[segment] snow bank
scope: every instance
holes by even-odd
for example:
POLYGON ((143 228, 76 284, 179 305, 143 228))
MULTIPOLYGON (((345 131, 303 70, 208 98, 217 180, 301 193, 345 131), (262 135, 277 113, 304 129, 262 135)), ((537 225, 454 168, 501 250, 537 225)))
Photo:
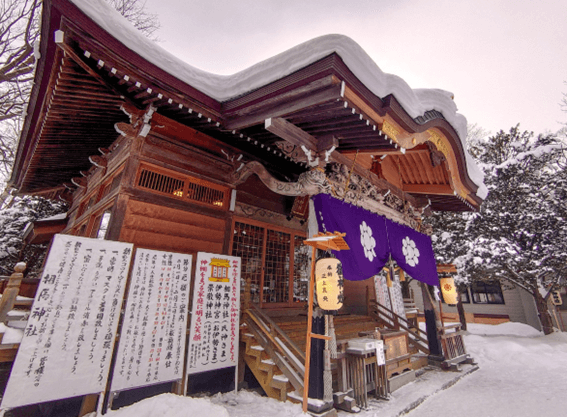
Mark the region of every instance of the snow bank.
POLYGON ((535 337, 542 336, 544 333, 527 324, 516 322, 507 322, 496 325, 491 325, 471 323, 467 323, 467 330, 469 334, 488 336, 506 336, 529 337, 535 337))
POLYGON ((6 326, 4 323, 0 323, 0 333, 4 333, 1 344, 15 344, 20 343, 23 337, 23 330, 10 327, 6 326))
POLYGON ((301 405, 288 402, 281 402, 271 398, 263 397, 256 392, 246 391, 240 391, 236 395, 233 391, 225 394, 219 394, 213 397, 212 401, 217 404, 225 406, 229 413, 230 417, 247 417, 258 416, 281 417, 307 417, 310 415, 303 413, 301 405))
MULTIPOLYGON (((559 417, 565 415, 564 405, 565 371, 567 367, 567 333, 556 333, 545 336, 530 326, 520 323, 505 323, 498 325, 470 324, 470 334, 465 336, 465 345, 472 357, 479 363, 480 369, 453 385, 448 383, 455 378, 455 373, 430 369, 416 380, 394 392, 389 401, 379 401, 370 396, 370 408, 360 412, 357 417, 393 417, 402 415, 415 402, 427 398, 422 404, 409 413, 407 417, 436 417, 447 415, 466 417, 529 417, 534 416, 559 417)), ((167 394, 160 395, 107 414, 110 417, 177 417, 195 416, 236 417, 308 417, 301 411, 301 405, 288 402, 283 403, 247 390, 216 395, 210 398, 198 399, 167 394)), ((353 415, 339 410, 339 417, 348 417, 353 415)))
MULTIPOLYGON (((382 97, 393 94, 408 114, 414 118, 422 115, 428 110, 438 110, 456 130, 465 149, 464 141, 467 135, 467 122, 465 117, 457 112, 452 93, 438 89, 413 89, 401 78, 395 75, 384 73, 361 47, 351 39, 343 35, 334 34, 324 36, 308 41, 232 75, 217 75, 199 69, 188 64, 166 51, 144 36, 106 2, 102 0, 70 0, 94 21, 110 34, 126 46, 147 60, 175 77, 219 101, 225 101, 249 92, 288 75, 335 52, 340 56, 352 72, 377 96, 382 97)), ((487 190, 483 183, 483 174, 465 150, 468 173, 473 182, 479 186, 478 196, 486 198, 487 190)))
POLYGON ((206 417, 229 417, 229 414, 224 407, 212 403, 211 400, 204 398, 198 398, 184 397, 173 394, 162 394, 144 400, 127 407, 122 408, 118 410, 108 412, 105 416, 112 417, 191 417, 199 416, 206 417))

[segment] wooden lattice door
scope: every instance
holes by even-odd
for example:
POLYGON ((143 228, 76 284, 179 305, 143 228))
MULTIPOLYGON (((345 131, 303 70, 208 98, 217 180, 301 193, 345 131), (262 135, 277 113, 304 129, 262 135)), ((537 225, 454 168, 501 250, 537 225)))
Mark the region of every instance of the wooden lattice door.
POLYGON ((293 230, 247 221, 235 221, 231 254, 242 258, 242 288, 246 287, 246 280, 250 279, 251 287, 251 301, 263 307, 292 307, 306 301, 309 275, 309 249, 303 245, 304 235, 293 230))

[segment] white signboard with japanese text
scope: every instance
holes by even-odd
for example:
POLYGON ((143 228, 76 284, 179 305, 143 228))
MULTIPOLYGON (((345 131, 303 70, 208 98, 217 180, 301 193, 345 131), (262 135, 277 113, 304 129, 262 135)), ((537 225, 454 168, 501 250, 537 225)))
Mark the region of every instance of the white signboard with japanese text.
POLYGON ((24 334, 2 402, 2 409, 101 392, 105 390, 132 252, 133 244, 64 235, 56 235, 53 241, 24 334))
POLYGON ((199 252, 197 258, 191 316, 190 336, 188 350, 187 373, 192 374, 217 369, 236 366, 238 361, 240 290, 241 258, 223 255, 199 252))
POLYGON ((133 267, 111 386, 111 391, 120 391, 132 388, 181 379, 183 375, 183 368, 187 323, 187 318, 191 273, 192 256, 183 254, 143 249, 137 249, 133 267))
POLYGON ((403 297, 401 284, 397 275, 394 280, 390 289, 390 291, 393 307, 392 305, 392 310, 399 316, 406 319, 404 302, 403 297))
POLYGON ((384 349, 384 341, 382 340, 376 340, 375 343, 376 357, 377 365, 381 366, 386 364, 385 354, 384 349))
MULTIPOLYGON (((390 301, 389 289, 387 285, 387 279, 384 273, 380 273, 374 277, 375 282, 375 286, 377 301, 379 304, 391 310, 392 307, 390 301)), ((392 317, 391 313, 390 313, 385 310, 379 310, 382 314, 388 317, 392 317)), ((389 319, 383 318, 387 321, 389 319)))

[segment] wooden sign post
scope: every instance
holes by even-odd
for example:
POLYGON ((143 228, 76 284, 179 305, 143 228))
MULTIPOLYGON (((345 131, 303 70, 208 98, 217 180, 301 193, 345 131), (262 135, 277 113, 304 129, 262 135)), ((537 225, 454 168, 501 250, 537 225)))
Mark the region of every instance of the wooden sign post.
POLYGON ((305 244, 312 247, 312 261, 309 288, 308 316, 307 325, 306 348, 304 381, 303 404, 303 412, 307 412, 308 402, 309 378, 311 346, 311 338, 316 338, 326 340, 330 340, 329 336, 312 333, 313 297, 314 292, 316 249, 327 250, 348 250, 350 249, 344 239, 345 233, 329 233, 320 233, 311 238, 304 241, 305 244))

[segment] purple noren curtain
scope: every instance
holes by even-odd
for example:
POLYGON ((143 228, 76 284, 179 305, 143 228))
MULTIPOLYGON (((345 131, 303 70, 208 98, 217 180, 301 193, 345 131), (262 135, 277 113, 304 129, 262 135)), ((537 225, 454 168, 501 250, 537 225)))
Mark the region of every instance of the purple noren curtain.
POLYGON ((346 233, 345 240, 350 247, 349 251, 339 251, 334 254, 343 263, 343 271, 345 279, 352 280, 363 280, 379 273, 388 261, 390 255, 404 271, 414 278, 432 285, 439 285, 435 261, 430 237, 378 215, 361 208, 345 203, 326 194, 320 194, 313 197, 315 211, 320 232, 336 232, 346 233))

